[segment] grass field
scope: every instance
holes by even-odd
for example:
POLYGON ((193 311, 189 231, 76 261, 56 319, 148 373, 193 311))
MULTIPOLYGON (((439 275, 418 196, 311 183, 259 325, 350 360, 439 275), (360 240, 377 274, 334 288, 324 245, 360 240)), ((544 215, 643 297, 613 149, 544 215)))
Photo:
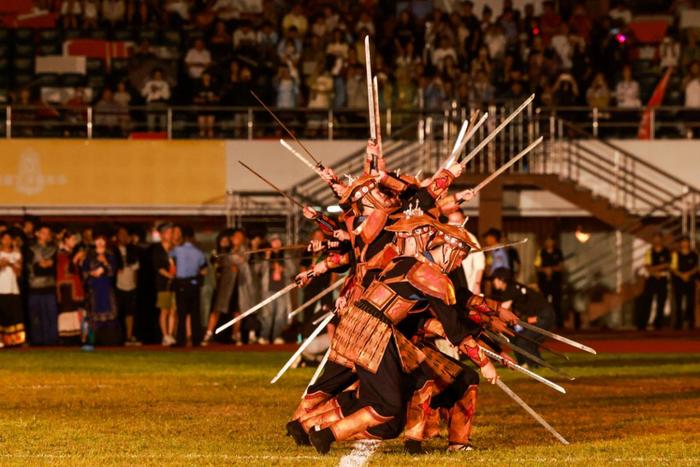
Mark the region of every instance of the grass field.
MULTIPOLYGON (((350 445, 339 445, 327 456, 317 456, 314 450, 297 448, 283 433, 286 422, 313 371, 309 369, 292 370, 272 387, 268 382, 290 354, 284 353, 117 351, 32 351, 0 352, 0 465, 337 465, 340 458, 351 450, 350 445)), ((700 359, 698 354, 603 354, 596 357, 577 355, 561 365, 578 378, 574 383, 552 378, 569 389, 567 396, 503 370, 504 379, 573 444, 561 446, 494 386, 482 386, 473 440, 479 451, 449 455, 443 452, 444 438, 428 443, 429 455, 412 458, 401 453, 401 441, 385 442, 371 458, 370 465, 463 465, 467 463, 487 465, 537 465, 550 464, 587 465, 700 465, 700 359)))

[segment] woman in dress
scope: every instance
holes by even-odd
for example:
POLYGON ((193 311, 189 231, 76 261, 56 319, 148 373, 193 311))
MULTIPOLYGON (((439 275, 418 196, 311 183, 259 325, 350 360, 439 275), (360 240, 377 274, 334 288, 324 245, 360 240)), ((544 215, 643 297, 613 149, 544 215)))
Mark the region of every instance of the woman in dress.
POLYGON ((67 231, 63 236, 57 256, 57 299, 59 311, 58 320, 58 327, 60 342, 67 345, 80 343, 82 322, 85 316, 84 307, 85 296, 83 287, 81 265, 85 258, 86 250, 78 245, 80 241, 77 232, 67 231))
POLYGON ((18 281, 22 267, 22 255, 15 246, 13 237, 9 231, 4 231, 0 236, 0 347, 18 346, 24 344, 26 339, 18 281))
POLYGON ((104 233, 100 233, 95 236, 95 246, 88 253, 83 265, 83 271, 85 278, 85 285, 87 296, 87 311, 92 333, 92 340, 95 345, 123 345, 123 339, 120 325, 118 321, 114 287, 114 279, 116 271, 116 259, 112 253, 107 250, 107 238, 104 233))

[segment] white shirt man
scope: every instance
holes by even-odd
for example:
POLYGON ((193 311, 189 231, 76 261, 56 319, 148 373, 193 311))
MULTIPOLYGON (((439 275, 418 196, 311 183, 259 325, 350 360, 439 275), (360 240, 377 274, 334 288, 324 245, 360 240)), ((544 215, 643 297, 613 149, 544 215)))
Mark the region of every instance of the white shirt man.
POLYGON ((700 78, 692 78, 687 84, 685 88, 685 107, 694 108, 700 108, 700 78))
POLYGON ((195 46, 189 50, 185 58, 185 62, 188 68, 189 76, 194 79, 199 79, 207 67, 211 62, 211 53, 206 49, 202 46, 195 46))

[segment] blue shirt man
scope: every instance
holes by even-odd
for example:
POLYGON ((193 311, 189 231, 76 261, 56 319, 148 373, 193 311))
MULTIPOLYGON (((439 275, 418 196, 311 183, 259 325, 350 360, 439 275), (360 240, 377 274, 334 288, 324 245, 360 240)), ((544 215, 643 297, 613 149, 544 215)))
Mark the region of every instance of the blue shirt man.
POLYGON ((188 238, 182 245, 176 247, 171 251, 170 255, 174 260, 176 264, 176 278, 183 279, 196 278, 199 274, 201 269, 206 265, 206 261, 202 252, 192 244, 188 238))

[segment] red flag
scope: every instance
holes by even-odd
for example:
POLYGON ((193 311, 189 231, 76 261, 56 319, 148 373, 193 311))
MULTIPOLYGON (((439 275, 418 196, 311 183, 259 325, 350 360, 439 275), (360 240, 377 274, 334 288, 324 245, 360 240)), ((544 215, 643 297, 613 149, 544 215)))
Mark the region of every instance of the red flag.
POLYGON ((643 114, 638 133, 638 139, 651 139, 651 110, 661 105, 664 97, 672 69, 669 67, 662 78, 657 85, 653 93, 648 102, 643 114))

